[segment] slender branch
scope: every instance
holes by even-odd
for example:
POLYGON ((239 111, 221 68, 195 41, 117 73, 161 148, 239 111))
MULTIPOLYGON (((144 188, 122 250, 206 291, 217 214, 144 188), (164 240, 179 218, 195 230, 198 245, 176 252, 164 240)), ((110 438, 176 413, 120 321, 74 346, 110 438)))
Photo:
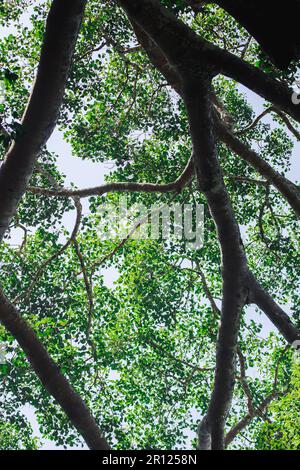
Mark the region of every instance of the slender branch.
POLYGON ((173 361, 176 363, 180 363, 184 366, 191 368, 193 371, 198 372, 210 372, 214 369, 210 368, 204 367, 199 367, 188 362, 175 356, 164 348, 151 338, 144 336, 141 338, 155 350, 158 350, 168 357, 173 361))
POLYGON ((45 261, 41 264, 34 276, 28 288, 24 292, 19 294, 13 301, 14 304, 27 300, 38 281, 45 270, 53 261, 63 254, 74 241, 79 230, 82 216, 82 207, 79 200, 75 201, 76 213, 76 218, 74 226, 70 237, 63 246, 50 257, 45 261))
POLYGON ((267 316, 289 343, 292 344, 296 341, 300 339, 300 332, 298 328, 293 324, 290 318, 273 299, 268 292, 266 292, 253 275, 249 273, 247 278, 247 282, 250 290, 249 301, 256 304, 267 316))
POLYGON ((242 387, 246 397, 247 397, 247 402, 248 406, 249 414, 253 415, 254 411, 254 408, 253 399, 249 385, 247 381, 246 372, 246 364, 245 366, 246 361, 244 356, 240 348, 238 348, 237 352, 239 360, 240 366, 241 375, 240 379, 242 387))
POLYGON ((215 121, 216 130, 217 134, 221 141, 225 143, 234 153, 238 155, 246 161, 257 171, 271 183, 284 197, 288 202, 298 216, 300 215, 300 191, 298 187, 271 167, 271 165, 261 158, 255 151, 251 149, 234 135, 230 130, 219 121, 215 121))
POLYGON ((203 271, 202 270, 198 262, 196 262, 197 267, 197 271, 194 272, 198 273, 201 279, 204 291, 210 303, 213 312, 216 318, 220 318, 221 316, 221 312, 219 308, 218 308, 213 296, 207 283, 207 281, 203 271))
MULTIPOLYGON (((154 212, 155 212, 159 213, 165 206, 165 204, 164 204, 153 212, 151 211, 147 214, 141 219, 138 219, 133 225, 133 226, 128 233, 116 246, 111 252, 105 255, 99 260, 93 263, 91 267, 92 273, 96 272, 95 271, 98 267, 103 265, 106 261, 111 260, 116 253, 121 249, 138 229, 144 224, 148 222, 148 218, 151 213, 152 216, 154 212)), ((176 198, 177 194, 175 193, 171 199, 171 202, 176 198)))
POLYGON ((253 184, 263 186, 269 186, 270 183, 268 181, 251 178, 238 175, 231 175, 233 174, 224 173, 224 177, 231 180, 244 183, 253 184))
POLYGON ((94 196, 99 196, 111 192, 141 192, 156 193, 154 192, 166 193, 175 191, 179 192, 192 180, 194 173, 194 166, 192 156, 188 162, 183 172, 178 179, 173 182, 164 184, 125 182, 114 182, 96 187, 83 189, 76 189, 74 190, 62 188, 56 189, 52 189, 37 187, 28 187, 28 191, 35 194, 39 194, 51 197, 78 197, 82 198, 94 196))
MULTIPOLYGON (((279 368, 280 363, 289 347, 288 345, 282 352, 277 362, 274 379, 273 392, 262 401, 258 406, 254 406, 250 391, 249 389, 250 396, 247 390, 245 390, 248 397, 248 407, 249 411, 247 415, 242 418, 226 435, 225 444, 227 448, 235 438, 251 423, 254 418, 259 417, 266 419, 265 415, 267 411, 268 407, 272 401, 278 398, 287 394, 288 389, 282 392, 278 391, 277 387, 279 368), (250 401, 250 407, 249 404, 249 399, 250 401)), ((241 365, 242 372, 242 376, 245 377, 245 373, 244 358, 239 358, 242 360, 241 365)), ((247 388, 249 388, 247 383, 247 388)))
POLYGON ((235 133, 238 136, 243 135, 256 127, 257 125, 264 117, 272 112, 274 108, 275 107, 271 106, 266 109, 257 116, 251 124, 244 128, 240 130, 235 133))
POLYGON ((271 402, 280 396, 280 392, 274 391, 268 396, 257 406, 253 412, 246 415, 227 433, 225 440, 225 447, 228 447, 237 436, 251 423, 253 419, 260 416, 265 414, 269 405, 271 404, 271 402))
POLYGON ((92 281, 89 277, 87 271, 84 261, 84 259, 80 249, 79 244, 76 238, 74 238, 73 242, 76 254, 78 258, 83 276, 86 291, 88 303, 88 317, 87 328, 86 332, 87 340, 89 341, 92 325, 94 305, 94 303, 92 281))
POLYGON ((282 120, 290 131, 295 137, 299 142, 300 140, 300 132, 293 125, 289 119, 284 112, 274 106, 270 106, 257 116, 253 122, 248 126, 247 127, 236 132, 236 135, 242 135, 246 133, 255 128, 260 121, 264 117, 269 114, 272 113, 276 113, 282 120))

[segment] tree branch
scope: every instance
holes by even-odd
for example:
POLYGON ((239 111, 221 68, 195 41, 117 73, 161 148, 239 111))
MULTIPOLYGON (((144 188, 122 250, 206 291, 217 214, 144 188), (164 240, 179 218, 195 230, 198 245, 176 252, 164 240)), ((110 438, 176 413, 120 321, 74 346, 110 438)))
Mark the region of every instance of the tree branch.
MULTIPOLYGON (((235 221, 228 196, 222 180, 219 164, 215 154, 215 144, 212 131, 214 124, 209 95, 204 92, 201 98, 203 83, 207 78, 197 70, 197 80, 193 75, 194 69, 191 62, 185 68, 184 59, 188 54, 181 54, 181 49, 174 46, 173 39, 174 32, 168 36, 171 22, 175 23, 173 17, 170 21, 171 14, 165 12, 160 12, 156 0, 139 2, 139 7, 134 0, 125 0, 118 2, 125 7, 136 32, 138 39, 144 47, 154 65, 159 68, 170 83, 175 83, 174 87, 184 99, 188 111, 192 138, 196 171, 200 189, 205 194, 214 220, 216 224, 223 257, 223 295, 222 318, 218 341, 217 354, 217 363, 214 389, 207 414, 199 428, 200 449, 220 449, 224 447, 224 430, 225 422, 231 402, 234 383, 235 369, 235 358, 237 346, 237 336, 240 310, 247 302, 247 291, 245 279, 247 264, 245 254, 241 243, 239 229, 235 221), (151 15, 155 20, 156 24, 148 20, 151 15), (171 47, 176 48, 176 53, 172 52, 171 47), (143 27, 147 35, 142 31, 139 26, 143 27), (168 61, 174 66, 173 70, 169 65, 168 61), (148 6, 144 12, 144 4, 148 6), (163 60, 163 55, 168 58, 163 60), (163 51, 161 55, 159 48, 163 51), (184 83, 182 88, 182 78, 184 83)), ((179 37, 184 28, 177 25, 177 32, 179 37)), ((180 38, 188 51, 187 43, 180 38)))
POLYGON ((59 404, 79 433, 84 439, 90 449, 99 450, 105 450, 110 448, 106 440, 102 435, 95 421, 86 405, 79 395, 73 390, 68 381, 64 376, 57 365, 53 361, 44 347, 34 332, 26 321, 22 319, 19 313, 16 309, 7 299, 0 290, 0 321, 18 342, 30 362, 33 369, 48 392, 59 404))
MULTIPOLYGON (((220 120, 220 115, 224 114, 222 109, 220 109, 220 104, 214 93, 211 94, 216 109, 215 116, 215 128, 218 138, 226 144, 231 150, 249 163, 255 170, 272 183, 275 188, 283 195, 298 216, 300 213, 300 191, 297 186, 276 171, 254 151, 236 137, 220 120)), ((182 97, 182 83, 177 71, 170 64, 162 52, 150 37, 149 35, 144 32, 142 28, 137 25, 131 17, 129 17, 138 40, 144 49, 153 65, 159 70, 166 79, 172 88, 182 97)), ((230 121, 230 116, 225 115, 225 119, 230 121)))
POLYGON ((131 20, 135 21, 148 35, 154 39, 157 46, 163 50, 169 61, 176 68, 189 69, 193 68, 198 71, 210 68, 215 75, 222 74, 244 85, 275 106, 286 112, 297 121, 300 122, 300 107, 293 104, 292 100, 293 90, 287 86, 269 76, 258 68, 249 64, 242 59, 202 39, 184 23, 176 18, 167 8, 163 7, 158 0, 114 0, 124 8, 131 20))
POLYGON ((225 440, 225 447, 228 447, 232 442, 251 422, 255 417, 258 417, 265 413, 268 407, 272 401, 280 396, 280 392, 274 391, 260 403, 252 413, 250 412, 241 419, 227 434, 225 440))
POLYGON ((19 202, 25 191, 32 174, 38 154, 50 136, 55 126, 58 116, 64 93, 71 62, 84 11, 86 0, 53 0, 47 20, 46 31, 36 78, 30 98, 22 119, 20 134, 10 148, 0 169, 0 241, 2 240, 11 220, 15 213, 19 202))
POLYGON ((300 339, 300 332, 298 328, 293 324, 289 317, 277 304, 272 298, 268 292, 266 292, 253 275, 249 273, 247 278, 247 282, 250 290, 249 301, 257 305, 267 316, 289 343, 292 344, 296 341, 300 339))
POLYGON ((61 248, 41 264, 37 271, 33 277, 29 286, 25 292, 19 294, 13 301, 14 304, 18 303, 22 300, 27 300, 38 281, 40 277, 43 273, 46 268, 56 259, 63 254, 74 241, 79 230, 81 222, 82 214, 82 207, 80 201, 75 199, 74 201, 76 210, 76 218, 74 226, 70 237, 61 248))
POLYGON ((242 135, 248 132, 256 127, 256 126, 260 121, 262 119, 267 115, 271 113, 276 113, 282 120, 290 131, 299 142, 300 140, 300 132, 293 125, 289 119, 284 112, 273 106, 270 106, 257 116, 251 124, 245 128, 240 130, 235 134, 238 135, 242 135))
POLYGON ((114 182, 96 187, 83 189, 76 189, 74 190, 62 188, 56 189, 52 189, 37 187, 28 187, 28 191, 35 194, 39 194, 51 197, 78 197, 82 198, 94 196, 99 196, 111 192, 141 192, 156 193, 154 192, 166 193, 175 191, 179 192, 192 180, 194 173, 194 164, 191 156, 182 174, 174 182, 163 184, 132 182, 114 182))
POLYGON ((230 200, 223 182, 220 166, 216 153, 216 144, 213 131, 214 127, 213 112, 210 96, 210 78, 203 76, 197 81, 184 77, 183 95, 189 118, 196 172, 200 190, 204 193, 217 229, 220 247, 222 254, 223 276, 223 294, 221 316, 221 323, 217 343, 216 367, 214 388, 206 416, 199 428, 199 448, 204 449, 224 449, 224 432, 225 422, 230 409, 235 379, 235 364, 240 315, 241 309, 246 304, 247 292, 245 285, 245 275, 247 268, 247 261, 241 241, 239 228, 236 222, 230 200))
POLYGON ((298 216, 300 215, 300 191, 298 187, 271 167, 271 165, 261 158, 255 151, 251 149, 234 135, 230 130, 219 121, 215 120, 216 132, 221 141, 225 143, 231 150, 246 161, 257 171, 271 183, 284 197, 288 202, 298 216))

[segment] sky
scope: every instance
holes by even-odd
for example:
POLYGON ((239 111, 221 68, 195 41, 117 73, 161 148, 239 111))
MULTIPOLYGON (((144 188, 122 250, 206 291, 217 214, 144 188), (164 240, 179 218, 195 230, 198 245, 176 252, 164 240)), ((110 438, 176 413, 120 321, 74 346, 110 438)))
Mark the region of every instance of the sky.
MULTIPOLYGON (((72 155, 71 145, 65 141, 61 132, 56 128, 48 142, 48 149, 58 155, 58 159, 57 164, 60 171, 66 175, 66 186, 70 185, 71 182, 80 188, 102 185, 105 180, 105 176, 110 173, 110 166, 105 163, 93 162, 87 159, 83 160, 72 155)), ((294 182, 299 181, 300 163, 300 143, 293 138, 294 144, 294 149, 291 161, 292 163, 290 173, 288 176, 294 182)), ((244 92, 257 115, 264 109, 264 100, 242 86, 240 86, 240 91, 244 92)), ((113 287, 118 275, 117 271, 113 268, 103 270, 105 282, 108 287, 113 287)), ((36 435, 40 436, 34 410, 31 406, 26 406, 23 411, 29 419, 34 429, 36 435)), ((269 332, 273 330, 273 326, 269 320, 262 314, 260 320, 263 325, 262 335, 266 336, 269 332)), ((64 216, 64 223, 70 232, 74 224, 75 216, 75 211, 72 211, 64 216)), ((21 240, 22 235, 21 231, 16 230, 13 235, 12 244, 19 244, 21 240)), ((43 444, 42 449, 60 449, 50 441, 42 440, 43 444)), ((7 28, 0 29, 0 39, 14 30, 7 28)), ((254 308, 248 308, 248 314, 249 318, 258 318, 254 308)), ((82 199, 84 213, 88 212, 88 199, 82 199)), ((262 122, 269 123, 274 126, 271 115, 267 115, 262 122)), ((26 17, 24 17, 24 24, 28 23, 26 17)))

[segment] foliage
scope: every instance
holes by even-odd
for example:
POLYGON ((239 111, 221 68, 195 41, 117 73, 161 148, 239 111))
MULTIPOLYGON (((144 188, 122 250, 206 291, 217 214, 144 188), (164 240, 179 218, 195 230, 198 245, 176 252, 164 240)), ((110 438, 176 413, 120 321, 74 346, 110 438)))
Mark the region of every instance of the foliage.
POLYGON ((300 373, 299 360, 297 360, 293 367, 291 379, 291 386, 289 391, 281 398, 272 404, 270 411, 272 419, 270 423, 265 423, 259 430, 257 441, 259 448, 267 450, 282 450, 286 449, 295 450, 299 450, 300 448, 299 430, 300 424, 300 373))
MULTIPOLYGON (((197 425, 207 406, 213 382, 216 339, 219 319, 209 303, 203 277, 218 306, 221 295, 220 256, 213 220, 206 206, 204 244, 199 250, 187 250, 184 241, 138 240, 130 239, 118 249, 119 239, 103 240, 99 235, 99 210, 104 203, 118 204, 120 193, 90 197, 76 238, 92 293, 92 303, 74 241, 61 251, 73 228, 68 220, 75 218, 74 201, 69 198, 54 198, 27 191, 5 242, 0 248, 1 260, 0 282, 5 292, 13 299, 70 381, 89 405, 101 428, 117 449, 158 448, 162 449, 194 447, 197 425), (114 286, 107 284, 109 272, 118 274, 114 286), (15 233, 24 233, 24 242, 14 245, 15 233)), ((100 176, 106 162, 114 164, 107 181, 144 181, 157 183, 172 182, 181 174, 191 154, 187 117, 181 102, 139 47, 124 13, 112 2, 89 0, 58 125, 60 135, 71 145, 73 157, 98 163, 100 176)), ((261 178, 253 169, 220 143, 218 149, 224 176, 242 232, 251 268, 276 300, 289 309, 299 327, 299 234, 296 217, 280 194, 268 185, 256 183, 261 178)), ((0 340, 8 345, 7 363, 0 366, 1 411, 0 418, 0 447, 4 449, 36 448, 40 445, 24 416, 24 407, 31 405, 35 410, 42 436, 66 447, 77 447, 83 444, 55 402, 42 387, 13 338, 1 328, 0 340)), ((0 41, 0 77, 6 84, 6 101, 0 108, 0 122, 12 139, 16 134, 37 66, 49 2, 16 1, 0 6, 0 24, 6 23, 5 33, 0 41)), ((299 369, 290 370, 289 357, 281 357, 277 388, 283 392, 290 380, 292 389, 269 408, 274 424, 262 424, 262 418, 256 419, 231 446, 238 448, 299 448, 299 431, 296 427, 295 413, 299 414, 299 369)), ((246 372, 254 403, 258 404, 272 389, 284 341, 255 309, 244 308, 239 343, 246 360, 246 372)), ((207 6, 196 17, 183 1, 165 3, 202 37, 246 59, 254 65, 268 62, 257 45, 235 21, 215 6, 207 6)), ((282 121, 266 119, 241 136, 241 140, 259 151, 262 157, 286 176, 291 171, 294 142, 282 121)), ((235 82, 216 76, 214 84, 217 95, 232 118, 232 128, 236 133, 250 125, 257 114, 253 102, 235 82)), ((129 193, 128 202, 141 202, 149 209, 151 204, 205 202, 194 181, 173 198, 175 194, 129 193)), ((46 149, 38 161, 46 173, 36 169, 30 185, 45 188, 66 184, 60 168, 59 156, 46 149)), ((228 429, 247 413, 247 402, 241 382, 237 380, 233 407, 227 424, 228 429)), ((272 75, 293 82, 297 75, 293 66, 284 74, 272 66, 272 75)), ((4 156, 11 138, 0 132, 0 152, 4 156)))

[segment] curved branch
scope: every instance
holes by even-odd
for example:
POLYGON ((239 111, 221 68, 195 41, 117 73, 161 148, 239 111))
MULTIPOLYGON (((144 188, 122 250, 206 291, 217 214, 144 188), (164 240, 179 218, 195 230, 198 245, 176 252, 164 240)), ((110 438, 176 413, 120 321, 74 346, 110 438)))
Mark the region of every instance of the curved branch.
POLYGON ((240 130, 236 132, 236 135, 242 135, 248 132, 256 127, 256 126, 260 121, 262 119, 267 115, 271 113, 276 113, 282 120, 290 131, 299 142, 300 140, 300 133, 293 125, 289 119, 284 112, 283 112, 279 109, 273 106, 270 106, 257 116, 251 124, 243 129, 240 130))
POLYGON ((185 169, 179 178, 173 182, 164 184, 125 182, 114 182, 96 187, 83 189, 77 189, 73 190, 69 189, 52 189, 37 187, 28 187, 28 191, 35 194, 39 194, 51 197, 78 197, 82 198, 94 196, 99 196, 111 192, 145 192, 152 193, 156 192, 165 193, 176 191, 179 192, 190 182, 193 177, 194 171, 194 166, 192 156, 188 162, 185 169))
POLYGON ((0 169, 0 242, 5 233, 30 180, 38 154, 49 138, 55 126, 58 116, 64 93, 71 62, 84 11, 86 0, 53 0, 47 20, 46 30, 37 75, 29 101, 21 121, 20 133, 11 146, 0 169))
POLYGON ((271 113, 273 111, 274 107, 269 107, 262 112, 255 118, 251 124, 244 128, 240 130, 235 133, 238 137, 239 136, 244 134, 255 128, 260 121, 267 115, 271 113))
POLYGON ((56 259, 64 253, 72 243, 76 240, 76 236, 79 230, 81 222, 82 214, 82 208, 81 204, 79 200, 74 200, 75 205, 76 209, 76 218, 74 226, 70 237, 63 246, 50 257, 45 261, 40 266, 34 276, 29 286, 26 291, 18 295, 13 301, 14 304, 18 303, 22 300, 27 300, 39 279, 43 273, 47 266, 48 266, 56 259))
POLYGON ((254 411, 247 414, 227 433, 225 440, 225 447, 228 447, 232 442, 251 422, 254 418, 259 417, 265 413, 268 407, 272 401, 280 396, 280 392, 275 391, 267 397, 256 407, 254 411))
POLYGON ((30 362, 33 369, 48 392, 59 404, 79 433, 84 439, 90 449, 99 450, 105 450, 110 448, 106 440, 102 435, 95 421, 86 405, 79 395, 74 391, 68 381, 54 362, 49 355, 47 351, 27 322, 21 318, 19 313, 13 305, 12 306, 0 290, 0 321, 18 342, 30 362))

